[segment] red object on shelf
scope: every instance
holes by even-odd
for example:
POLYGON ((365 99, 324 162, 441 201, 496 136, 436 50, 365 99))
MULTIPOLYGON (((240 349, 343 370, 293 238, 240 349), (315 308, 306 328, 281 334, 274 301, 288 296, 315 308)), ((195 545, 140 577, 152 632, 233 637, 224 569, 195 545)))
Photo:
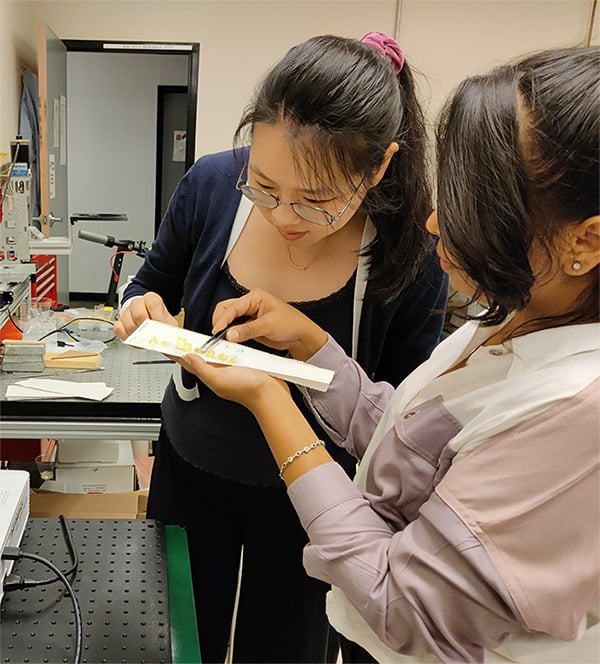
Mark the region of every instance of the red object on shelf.
POLYGON ((21 340, 23 336, 21 331, 17 328, 13 322, 9 318, 5 323, 0 329, 0 341, 7 339, 21 340))
POLYGON ((22 439, 0 438, 0 461, 5 462, 21 462, 34 461, 36 457, 40 454, 41 448, 41 439, 22 439))
POLYGON ((57 257, 54 255, 46 255, 40 254, 31 256, 31 260, 37 263, 38 268, 35 276, 35 280, 32 284, 31 289, 31 298, 46 297, 51 299, 53 308, 58 305, 57 299, 58 295, 57 288, 57 257))

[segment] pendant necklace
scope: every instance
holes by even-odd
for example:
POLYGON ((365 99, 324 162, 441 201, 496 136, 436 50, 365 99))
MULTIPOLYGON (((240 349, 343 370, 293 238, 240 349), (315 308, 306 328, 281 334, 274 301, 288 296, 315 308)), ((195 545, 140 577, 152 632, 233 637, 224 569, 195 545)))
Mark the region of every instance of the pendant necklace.
POLYGON ((308 269, 315 261, 317 257, 319 252, 318 252, 308 264, 304 266, 300 265, 293 260, 291 253, 291 249, 289 245, 287 245, 287 256, 289 264, 294 268, 298 270, 304 271, 308 269))

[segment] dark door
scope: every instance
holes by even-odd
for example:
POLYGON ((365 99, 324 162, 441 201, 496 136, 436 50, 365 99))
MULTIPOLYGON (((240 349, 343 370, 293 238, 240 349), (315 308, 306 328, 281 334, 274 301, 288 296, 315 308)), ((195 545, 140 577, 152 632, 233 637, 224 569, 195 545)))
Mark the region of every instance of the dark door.
POLYGON ((188 91, 186 86, 158 86, 157 105, 157 143, 155 232, 156 232, 174 189, 186 170, 186 158, 187 134, 186 129, 188 101, 188 91))

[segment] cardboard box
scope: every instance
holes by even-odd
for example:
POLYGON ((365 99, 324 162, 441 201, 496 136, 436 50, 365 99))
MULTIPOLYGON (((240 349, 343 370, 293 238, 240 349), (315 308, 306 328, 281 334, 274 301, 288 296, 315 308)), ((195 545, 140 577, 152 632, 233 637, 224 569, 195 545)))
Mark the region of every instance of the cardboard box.
POLYGON ((135 490, 135 477, 134 458, 130 441, 90 441, 67 440, 58 442, 54 477, 57 490, 69 493, 121 493, 135 490))
POLYGON ((80 518, 109 519, 124 518, 128 519, 137 518, 145 518, 148 494, 148 490, 122 493, 86 494, 58 493, 36 490, 31 490, 30 495, 30 516, 34 518, 56 518, 62 514, 68 518, 80 518))
POLYGON ((154 456, 151 455, 152 447, 152 442, 147 440, 132 440, 131 442, 134 459, 137 483, 137 488, 142 489, 147 489, 150 485, 154 456))

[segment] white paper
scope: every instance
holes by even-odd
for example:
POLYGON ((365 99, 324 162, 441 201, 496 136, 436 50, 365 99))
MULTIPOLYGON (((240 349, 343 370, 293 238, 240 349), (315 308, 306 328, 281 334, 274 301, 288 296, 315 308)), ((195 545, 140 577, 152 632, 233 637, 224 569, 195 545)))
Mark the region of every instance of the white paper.
POLYGON ((48 157, 49 159, 49 199, 56 199, 56 159, 54 153, 49 153, 48 157))
POLYGON ((6 392, 6 400, 21 400, 32 399, 36 400, 43 399, 56 399, 65 398, 62 394, 44 391, 13 384, 8 386, 6 392))
POLYGON ((99 401, 104 399, 111 394, 114 388, 108 387, 102 382, 77 382, 40 378, 28 378, 8 386, 6 394, 7 399, 26 398, 71 398, 75 397, 99 401))
POLYGON ((62 166, 66 165, 67 161, 67 148, 66 143, 67 139, 66 124, 66 98, 64 95, 60 95, 59 108, 59 138, 60 142, 59 153, 59 164, 62 166))
POLYGON ((56 97, 53 100, 53 141, 52 146, 54 149, 59 148, 60 142, 59 123, 60 125, 59 114, 59 101, 56 97))
POLYGON ((282 357, 235 343, 220 340, 206 353, 200 352, 200 347, 211 337, 157 321, 147 320, 123 342, 129 345, 155 351, 172 356, 181 357, 189 353, 198 354, 211 363, 243 366, 261 370, 271 375, 303 386, 322 391, 326 391, 334 375, 334 371, 313 366, 290 358, 282 357))
POLYGON ((172 162, 185 162, 186 142, 186 130, 174 130, 173 135, 173 147, 172 162))

